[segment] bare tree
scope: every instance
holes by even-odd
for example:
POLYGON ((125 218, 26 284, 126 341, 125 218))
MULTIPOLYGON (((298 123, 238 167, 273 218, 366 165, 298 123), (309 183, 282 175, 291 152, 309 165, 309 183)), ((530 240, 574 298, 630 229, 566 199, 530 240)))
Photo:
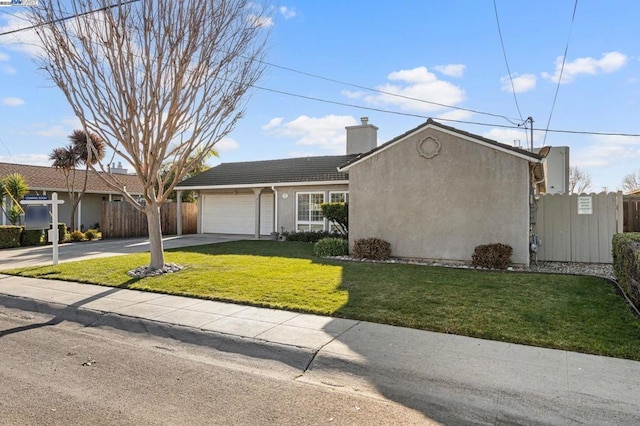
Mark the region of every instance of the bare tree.
POLYGON ((52 167, 61 170, 64 175, 71 204, 70 227, 72 231, 76 230, 75 216, 80 202, 85 194, 88 180, 89 167, 96 164, 105 157, 105 142, 101 137, 92 132, 87 132, 80 130, 74 130, 69 137, 71 143, 65 147, 61 148, 55 148, 50 154, 49 159, 52 160, 52 167), (76 172, 79 165, 85 165, 85 171, 81 189, 76 187, 76 172))
MULTIPOLYGON (((41 0, 39 7, 34 8, 31 17, 44 51, 40 59, 43 68, 62 91, 85 129, 99 134, 110 149, 133 167, 144 188, 143 200, 134 199, 116 174, 100 174, 109 186, 123 194, 125 199, 147 215, 151 254, 150 268, 160 268, 165 265, 160 220, 160 208, 175 187, 221 139, 231 132, 243 113, 247 92, 263 72, 263 57, 270 19, 255 2, 246 0, 143 0, 139 1, 107 0, 41 0), (64 11, 72 11, 75 16, 69 20, 64 11), (161 170, 169 162, 169 170, 161 170)), ((97 166, 104 172, 106 167, 100 162, 97 166)))
POLYGON ((581 170, 576 166, 570 167, 569 180, 569 194, 579 194, 588 191, 591 185, 591 178, 589 174, 581 170))
POLYGON ((640 188, 640 170, 639 170, 624 176, 622 184, 622 190, 627 193, 636 190, 640 188))

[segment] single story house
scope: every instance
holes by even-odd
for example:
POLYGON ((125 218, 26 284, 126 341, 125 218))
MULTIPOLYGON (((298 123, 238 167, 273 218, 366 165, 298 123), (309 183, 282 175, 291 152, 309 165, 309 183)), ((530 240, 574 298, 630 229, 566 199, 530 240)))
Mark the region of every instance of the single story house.
POLYGON ((513 147, 430 120, 378 147, 377 128, 363 118, 360 125, 347 127, 347 155, 230 163, 224 163, 180 183, 176 189, 197 191, 199 196, 198 233, 254 234, 258 238, 271 232, 329 230, 331 225, 322 216, 319 204, 329 201, 349 201, 349 245, 359 238, 376 237, 391 242, 392 256, 453 261, 469 261, 476 245, 501 242, 513 246, 513 263, 528 265, 531 206, 534 186, 544 193, 543 155, 513 147))
MULTIPOLYGON (((0 163, 0 179, 10 174, 17 173, 23 176, 29 188, 29 195, 50 195, 54 192, 58 193, 58 198, 65 201, 59 207, 59 221, 70 225, 71 206, 67 181, 64 174, 61 170, 52 167, 7 163, 0 163)), ((88 173, 86 191, 76 211, 76 226, 85 230, 99 224, 101 219, 103 201, 122 201, 123 197, 116 191, 108 187, 96 172, 91 171, 87 172, 83 169, 76 169, 75 176, 74 192, 79 193, 84 185, 85 174, 88 173)), ((134 196, 141 196, 143 192, 143 186, 135 175, 126 174, 126 170, 119 166, 110 168, 111 172, 119 174, 119 178, 126 182, 127 190, 134 196)), ((5 225, 9 223, 6 215, 2 214, 2 220, 1 224, 5 225)), ((4 206, 11 206, 11 200, 6 198, 4 206)))

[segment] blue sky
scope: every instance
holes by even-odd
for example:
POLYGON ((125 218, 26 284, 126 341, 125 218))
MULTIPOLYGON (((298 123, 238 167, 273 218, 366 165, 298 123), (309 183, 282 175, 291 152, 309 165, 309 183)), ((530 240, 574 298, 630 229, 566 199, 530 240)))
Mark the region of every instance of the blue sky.
MULTIPOLYGON (((229 138, 219 143, 220 158, 210 164, 300 156, 342 154, 345 149, 345 126, 358 124, 363 115, 378 127, 380 144, 432 118, 448 125, 512 145, 517 140, 525 148, 529 142, 527 131, 514 125, 530 116, 534 118, 533 146, 569 146, 571 163, 591 175, 591 191, 618 190, 625 175, 640 170, 640 136, 596 135, 588 133, 640 134, 640 2, 633 0, 578 0, 575 20, 571 23, 575 0, 495 0, 511 79, 507 70, 493 0, 313 1, 275 2, 267 60, 270 64, 248 101, 246 115, 229 138), (551 114, 560 68, 568 40, 568 49, 557 98, 551 114), (454 107, 449 108, 380 93, 379 90, 454 107), (351 84, 347 85, 278 68, 284 67, 351 84), (297 97, 290 94, 351 105, 347 106, 297 97), (578 133, 543 132, 545 128, 578 133)), ((66 137, 79 126, 64 98, 30 57, 28 44, 19 44, 14 35, 0 36, 0 161, 50 166, 48 155, 54 148, 67 144, 66 137)), ((1 7, 0 12, 0 33, 25 25, 18 7, 1 7)))

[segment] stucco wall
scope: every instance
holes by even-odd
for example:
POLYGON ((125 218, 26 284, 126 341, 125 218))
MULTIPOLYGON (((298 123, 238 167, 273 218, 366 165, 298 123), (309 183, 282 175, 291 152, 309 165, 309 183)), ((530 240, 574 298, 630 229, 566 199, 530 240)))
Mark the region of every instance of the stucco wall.
MULTIPOLYGON (((329 202, 329 193, 336 191, 349 191, 348 185, 339 185, 311 186, 303 186, 281 187, 277 187, 278 197, 278 231, 295 231, 296 227, 296 194, 300 192, 323 192, 325 195, 325 202, 329 202), (286 197, 282 196, 286 193, 286 197)), ((328 229, 328 223, 325 223, 326 229, 328 229)))
POLYGON ((390 242, 393 256, 403 257, 460 261, 470 261, 474 248, 479 245, 498 242, 511 245, 514 251, 512 259, 515 264, 529 264, 528 241, 529 220, 528 191, 528 161, 428 127, 357 164, 349 170, 350 204, 350 246, 357 238, 378 237, 390 242), (429 160, 419 154, 418 145, 427 135, 435 138, 442 144, 439 154, 429 160))

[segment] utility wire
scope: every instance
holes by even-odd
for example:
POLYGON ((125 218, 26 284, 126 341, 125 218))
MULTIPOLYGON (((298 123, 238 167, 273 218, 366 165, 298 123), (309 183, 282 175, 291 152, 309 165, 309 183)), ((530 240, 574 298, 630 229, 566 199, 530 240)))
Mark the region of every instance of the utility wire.
POLYGON ((513 119, 503 115, 476 110, 467 108, 449 105, 417 98, 404 95, 368 87, 361 85, 340 80, 298 70, 288 67, 275 64, 260 60, 255 60, 258 62, 268 66, 307 76, 335 83, 348 86, 373 92, 410 100, 451 109, 465 111, 477 114, 490 116, 504 119, 514 124, 516 124, 513 119))
POLYGON ((547 123, 544 134, 543 145, 544 147, 546 144, 546 140, 550 124, 555 107, 560 87, 567 56, 573 26, 577 9, 578 4, 578 0, 575 0, 571 22, 568 36, 564 52, 563 59, 560 71, 552 104, 547 123))
POLYGON ((516 107, 521 121, 522 122, 526 121, 522 117, 522 115, 517 98, 515 87, 507 56, 502 33, 501 28, 497 6, 496 0, 493 0, 494 9, 497 26, 498 31, 502 49, 503 55, 509 78, 516 107))
MULTIPOLYGON (((513 123, 513 121, 506 116, 470 109, 432 102, 370 88, 364 86, 322 76, 274 64, 264 61, 258 60, 260 63, 285 70, 320 79, 349 86, 380 93, 454 109, 462 110, 479 114, 505 119, 514 125, 505 125, 440 118, 435 118, 436 120, 441 121, 483 126, 516 129, 522 130, 522 124, 513 123)), ((298 98, 353 108, 403 116, 427 119, 432 117, 425 115, 364 106, 314 97, 253 85, 256 89, 298 98)), ((547 132, 610 136, 635 137, 640 137, 640 134, 636 134, 605 132, 594 132, 567 130, 546 129, 547 132)), ((29 27, 14 30, 0 34, 0 36, 30 29, 43 25, 54 23, 89 14, 119 6, 119 5, 112 5, 98 9, 66 17, 47 23, 40 24, 29 27)), ((122 5, 136 2, 140 0, 131 0, 120 5, 122 5)), ((514 89, 514 97, 517 107, 518 105, 514 89)), ((507 59, 505 54, 505 60, 510 75, 507 59)), ((496 19, 497 17, 497 7, 496 9, 496 19)), ((520 111, 518 106, 518 111, 521 116, 520 111)))
POLYGON ((140 1, 141 0, 130 0, 125 2, 114 4, 100 8, 85 12, 71 15, 53 20, 54 21, 45 22, 25 27, 20 28, 13 30, 0 33, 0 36, 8 35, 11 34, 36 28, 41 26, 53 24, 61 22, 78 17, 110 9, 116 7, 118 7, 133 3, 140 1))

